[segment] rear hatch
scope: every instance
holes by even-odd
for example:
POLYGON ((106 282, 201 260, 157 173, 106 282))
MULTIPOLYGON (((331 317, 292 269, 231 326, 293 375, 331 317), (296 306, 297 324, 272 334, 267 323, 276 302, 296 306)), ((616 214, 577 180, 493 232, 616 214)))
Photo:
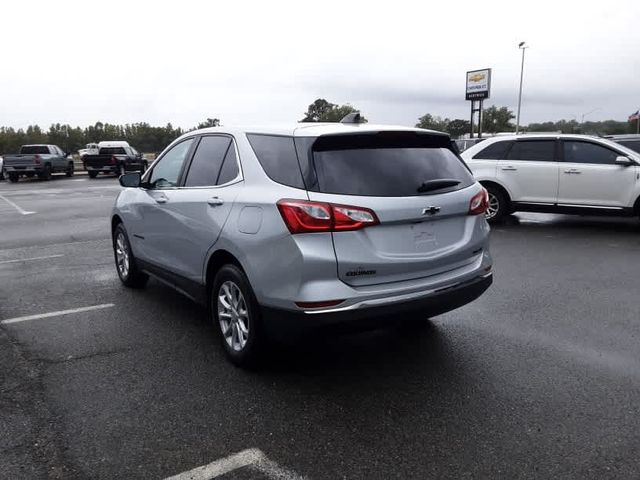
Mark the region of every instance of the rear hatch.
POLYGON ((19 154, 6 156, 4 158, 4 165, 13 167, 17 169, 36 166, 38 162, 35 160, 41 160, 42 155, 49 155, 49 151, 48 146, 34 145, 32 146, 23 146, 21 149, 19 154))
POLYGON ((120 161, 126 159, 127 155, 125 149, 122 147, 104 147, 99 150, 99 154, 95 155, 86 155, 83 157, 83 161, 86 166, 93 167, 101 167, 109 165, 116 165, 120 161))
POLYGON ((481 190, 464 164, 451 150, 448 136, 417 132, 391 132, 384 131, 360 134, 320 136, 307 151, 312 158, 316 178, 309 190, 310 200, 360 207, 373 210, 380 224, 357 230, 332 232, 339 278, 351 286, 362 286, 388 283, 427 277, 459 268, 472 262, 479 256, 484 236, 474 235, 474 231, 483 219, 476 215, 469 215, 470 201, 481 190))

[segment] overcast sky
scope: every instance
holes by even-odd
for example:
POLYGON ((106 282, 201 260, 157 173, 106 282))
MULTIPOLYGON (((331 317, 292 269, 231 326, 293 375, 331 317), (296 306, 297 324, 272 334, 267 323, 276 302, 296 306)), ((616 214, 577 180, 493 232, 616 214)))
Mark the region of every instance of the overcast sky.
POLYGON ((312 100, 321 97, 335 103, 349 103, 359 108, 371 122, 413 125, 424 112, 452 118, 469 118, 469 102, 464 101, 465 71, 489 66, 493 69, 491 98, 484 103, 516 107, 520 65, 519 41, 527 41, 522 116, 522 123, 585 117, 591 120, 611 119, 624 120, 640 107, 640 1, 625 1, 438 1, 243 1, 164 2, 110 1, 48 1, 4 0, 1 10, 0 125, 23 127, 34 122, 47 127, 52 121, 84 126, 100 121, 115 123, 148 122, 189 127, 208 117, 221 118, 224 124, 277 123, 299 120, 312 100))

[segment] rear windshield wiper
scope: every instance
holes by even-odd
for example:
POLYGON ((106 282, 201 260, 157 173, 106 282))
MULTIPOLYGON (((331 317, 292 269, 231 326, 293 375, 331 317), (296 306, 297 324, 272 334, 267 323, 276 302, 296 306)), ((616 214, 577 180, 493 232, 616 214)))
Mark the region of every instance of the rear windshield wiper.
POLYGON ((422 183, 417 189, 417 193, 424 193, 437 190, 444 188, 456 186, 462 182, 456 179, 436 179, 434 180, 429 180, 422 183))

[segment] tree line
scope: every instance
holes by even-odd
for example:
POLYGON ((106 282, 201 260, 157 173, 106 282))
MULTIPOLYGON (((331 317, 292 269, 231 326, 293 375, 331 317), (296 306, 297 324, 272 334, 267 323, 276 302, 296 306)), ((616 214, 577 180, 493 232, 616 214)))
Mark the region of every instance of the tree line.
MULTIPOLYGON (((219 118, 209 118, 187 131, 170 123, 164 126, 153 126, 145 122, 121 125, 98 122, 91 126, 82 128, 59 123, 53 124, 46 130, 37 125, 29 126, 25 129, 15 129, 11 127, 0 127, 0 154, 14 153, 19 151, 20 145, 37 143, 56 144, 65 151, 71 153, 83 148, 86 144, 106 140, 124 140, 142 152, 159 152, 175 139, 190 130, 221 125, 219 118)), ((532 123, 521 128, 525 132, 553 132, 595 134, 599 135, 635 133, 635 125, 624 121, 611 120, 579 123, 575 120, 560 120, 553 122, 532 123)), ((358 110, 350 104, 339 105, 320 98, 308 106, 300 122, 338 122, 346 115, 358 110)), ((488 134, 515 131, 514 114, 508 107, 492 105, 483 110, 483 132, 488 134)), ((427 113, 419 118, 415 126, 449 133, 454 139, 470 132, 470 120, 444 118, 427 113)), ((367 122, 366 118, 362 117, 362 121, 367 122)))

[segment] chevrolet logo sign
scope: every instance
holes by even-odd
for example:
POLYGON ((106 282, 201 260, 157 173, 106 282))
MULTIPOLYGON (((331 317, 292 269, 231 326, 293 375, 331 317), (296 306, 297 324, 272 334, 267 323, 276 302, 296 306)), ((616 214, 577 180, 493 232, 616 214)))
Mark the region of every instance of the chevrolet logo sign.
POLYGON ((422 215, 433 215, 437 214, 440 210, 440 207, 433 206, 429 206, 429 207, 423 209, 422 211, 422 215))

